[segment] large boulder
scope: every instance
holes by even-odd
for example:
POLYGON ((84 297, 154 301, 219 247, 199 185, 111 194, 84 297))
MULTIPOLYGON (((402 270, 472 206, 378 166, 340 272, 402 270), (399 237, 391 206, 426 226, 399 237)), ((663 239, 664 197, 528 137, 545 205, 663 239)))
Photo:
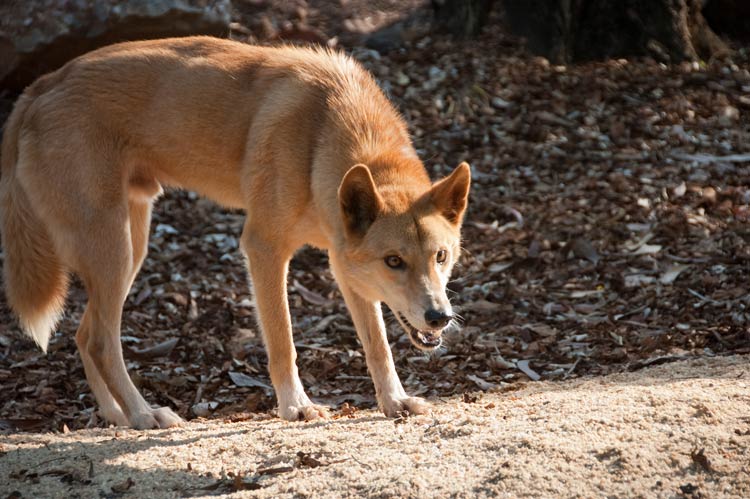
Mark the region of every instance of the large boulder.
POLYGON ((231 0, 38 0, 12 1, 0 3, 0 87, 18 91, 43 74, 59 67, 72 58, 99 47, 122 41, 202 34, 224 37, 229 31, 231 0))

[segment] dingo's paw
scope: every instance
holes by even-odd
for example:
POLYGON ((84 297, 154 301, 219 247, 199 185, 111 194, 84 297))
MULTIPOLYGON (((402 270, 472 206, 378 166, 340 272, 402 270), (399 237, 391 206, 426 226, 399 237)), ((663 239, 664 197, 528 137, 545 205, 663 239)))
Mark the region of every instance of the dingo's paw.
POLYGON ((117 426, 127 427, 129 424, 128 419, 119 407, 108 407, 110 408, 101 407, 100 410, 102 416, 107 423, 117 426))
POLYGON ((302 388, 301 383, 297 382, 291 389, 277 391, 278 409, 278 416, 288 421, 309 421, 321 418, 328 418, 327 408, 319 405, 313 404, 302 388))
POLYGON ((389 399, 381 404, 382 410, 387 417, 397 417, 400 412, 408 411, 409 415, 419 415, 428 414, 431 409, 431 405, 425 400, 421 398, 404 396, 389 399))
POLYGON ((308 404, 295 406, 293 405, 279 406, 279 416, 288 421, 309 421, 317 419, 324 419, 328 417, 328 411, 326 407, 310 403, 308 404))
POLYGON ((135 429, 161 429, 176 426, 184 421, 168 407, 155 408, 149 411, 132 415, 129 422, 131 427, 135 429))

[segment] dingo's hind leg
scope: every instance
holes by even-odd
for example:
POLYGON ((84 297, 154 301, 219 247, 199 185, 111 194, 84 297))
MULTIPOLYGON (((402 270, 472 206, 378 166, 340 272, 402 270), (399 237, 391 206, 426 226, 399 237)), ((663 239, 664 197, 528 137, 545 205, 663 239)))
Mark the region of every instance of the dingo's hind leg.
POLYGON ((91 328, 88 307, 82 318, 76 336, 76 341, 82 361, 88 383, 93 393, 105 420, 118 426, 128 426, 128 419, 123 412, 120 406, 110 392, 105 382, 101 376, 88 351, 88 346, 91 328))
POLYGON ((97 223, 98 231, 90 241, 79 237, 82 244, 76 249, 78 264, 77 269, 83 280, 89 296, 89 300, 81 327, 79 344, 87 369, 87 376, 99 401, 106 416, 108 410, 115 423, 121 415, 111 408, 119 406, 129 425, 138 429, 170 427, 181 422, 180 418, 168 408, 152 409, 139 393, 128 375, 123 357, 120 339, 120 326, 123 304, 135 275, 145 255, 147 241, 150 204, 146 206, 131 203, 128 209, 110 209, 99 211, 97 223), (103 386, 107 388, 112 400, 104 393, 103 386))
MULTIPOLYGON (((127 426, 129 421, 119 404, 113 396, 89 353, 88 344, 92 326, 89 317, 89 308, 83 316, 76 336, 76 340, 84 366, 88 382, 106 420, 119 426, 127 426)), ((130 234, 132 246, 132 267, 127 287, 129 291, 146 255, 148 242, 148 236, 152 205, 150 201, 146 202, 129 201, 129 216, 130 234)))

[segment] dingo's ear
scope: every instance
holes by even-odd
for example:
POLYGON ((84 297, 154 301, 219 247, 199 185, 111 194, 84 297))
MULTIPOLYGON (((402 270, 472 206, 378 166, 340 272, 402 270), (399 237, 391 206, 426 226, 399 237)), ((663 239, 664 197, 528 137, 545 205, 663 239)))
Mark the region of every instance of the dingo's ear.
POLYGON ((469 165, 463 161, 450 175, 434 184, 430 193, 432 202, 447 220, 454 224, 459 224, 466 209, 470 185, 470 180, 471 174, 469 165))
POLYGON ((357 237, 363 237, 382 209, 383 203, 377 190, 369 168, 361 163, 352 167, 345 175, 338 190, 338 197, 346 230, 349 235, 357 237))

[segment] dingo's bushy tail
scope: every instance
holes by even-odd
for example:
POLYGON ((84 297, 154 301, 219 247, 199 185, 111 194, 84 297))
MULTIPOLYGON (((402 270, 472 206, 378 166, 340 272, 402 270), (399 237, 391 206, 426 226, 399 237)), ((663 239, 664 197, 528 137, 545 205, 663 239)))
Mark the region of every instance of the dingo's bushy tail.
POLYGON ((68 286, 68 273, 56 253, 48 232, 40 218, 34 213, 32 205, 17 176, 16 166, 19 154, 19 134, 23 117, 34 97, 24 94, 19 99, 6 123, 3 138, 0 161, 2 168, 0 179, 0 229, 4 254, 3 276, 7 301, 18 317, 22 328, 46 352, 50 335, 62 313, 68 286))

